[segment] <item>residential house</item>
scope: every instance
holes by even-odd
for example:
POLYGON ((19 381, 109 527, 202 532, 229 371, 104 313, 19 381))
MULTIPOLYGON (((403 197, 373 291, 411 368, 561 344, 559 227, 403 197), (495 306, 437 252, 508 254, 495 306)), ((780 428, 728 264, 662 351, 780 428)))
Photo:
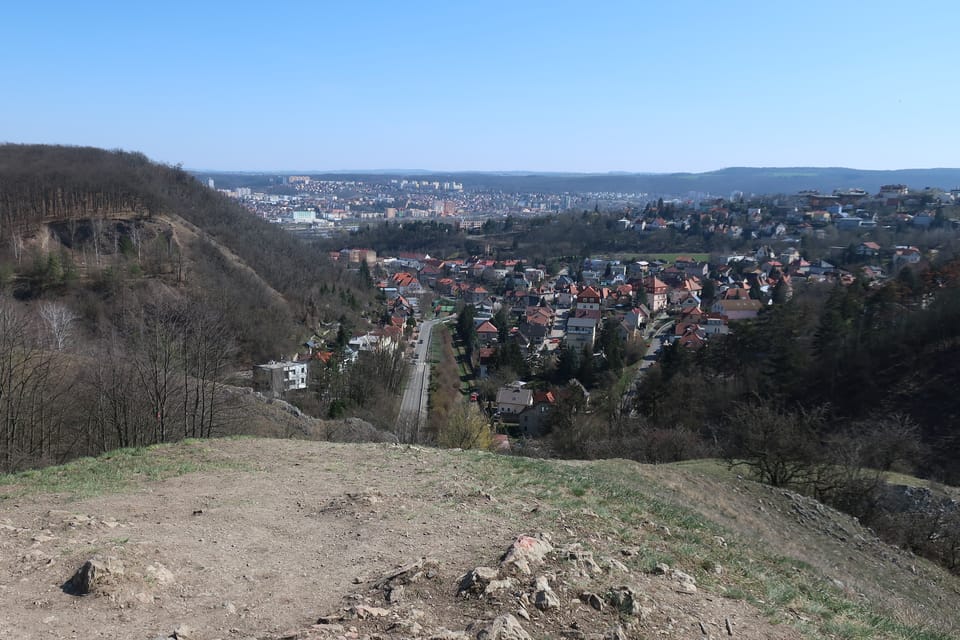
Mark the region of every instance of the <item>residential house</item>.
POLYGON ((496 347, 483 347, 478 350, 478 375, 480 379, 485 379, 489 376, 489 372, 495 361, 496 355, 496 347))
POLYGON ((529 267, 524 269, 524 275, 529 283, 536 285, 544 281, 546 274, 543 269, 529 267))
POLYGON ((922 255, 920 251, 917 247, 909 246, 896 246, 892 260, 894 270, 906 265, 912 265, 918 263, 922 259, 922 255))
POLYGON ((435 284, 436 291, 441 295, 446 296, 455 296, 454 285, 456 284, 452 278, 447 277, 438 279, 435 284))
POLYGON ((339 253, 339 261, 348 263, 350 265, 359 265, 361 261, 365 261, 370 266, 375 265, 377 258, 376 250, 365 248, 355 248, 353 249, 342 249, 339 253))
POLYGON ((682 310, 698 309, 701 305, 701 301, 700 297, 692 293, 688 293, 679 301, 679 305, 682 310))
POLYGON ((698 349, 703 347, 707 341, 705 332, 697 325, 690 325, 685 327, 683 332, 676 338, 675 342, 684 348, 693 349, 698 349))
POLYGON ((880 280, 885 276, 881 268, 874 266, 863 266, 860 271, 863 278, 868 281, 880 280))
POLYGON ((632 330, 638 330, 646 326, 651 316, 650 310, 644 305, 639 305, 632 308, 624 315, 624 321, 630 326, 632 330))
POLYGON ((678 256, 675 261, 675 267, 684 272, 686 276, 691 277, 703 278, 707 276, 709 272, 709 265, 705 262, 699 262, 687 256, 678 256))
POLYGON ((504 422, 511 422, 515 423, 519 421, 519 415, 525 410, 533 406, 533 390, 523 388, 523 383, 518 381, 500 388, 497 393, 496 400, 497 411, 504 422))
POLYGON ((574 309, 574 317, 586 317, 598 319, 602 316, 600 311, 601 301, 601 294, 593 287, 587 287, 578 294, 576 300, 576 305, 574 309))
POLYGON ((909 194, 909 190, 907 186, 902 184, 894 184, 890 185, 882 185, 880 188, 878 198, 886 203, 886 204, 895 206, 901 199, 909 194))
POLYGON ((423 292, 423 287, 414 275, 404 271, 401 271, 394 274, 391 278, 392 285, 396 287, 399 294, 410 298, 419 297, 423 292))
POLYGON ((757 300, 734 300, 722 299, 715 302, 711 309, 712 312, 726 316, 729 321, 741 320, 755 318, 763 307, 762 303, 757 300))
POLYGON ((485 320, 476 328, 477 335, 481 344, 490 344, 498 341, 499 331, 496 326, 492 324, 489 320, 485 320))
POLYGON ((811 264, 808 271, 809 274, 815 276, 819 276, 832 274, 836 272, 836 266, 822 259, 811 264))
POLYGON ((539 342, 546 338, 549 334, 554 322, 554 317, 552 312, 548 308, 540 307, 528 308, 520 327, 523 333, 532 341, 539 342))
POLYGON ((387 305, 388 310, 391 315, 405 319, 413 315, 415 311, 414 305, 402 295, 398 295, 397 297, 390 301, 387 305))
POLYGON ((487 289, 480 285, 475 285, 477 286, 469 287, 464 293, 464 299, 467 304, 479 305, 491 294, 487 289))
POLYGON ((598 318, 588 317, 571 317, 567 319, 566 330, 566 336, 565 341, 568 347, 580 350, 584 348, 592 348, 596 337, 596 331, 598 322, 598 318))
POLYGON ((442 269, 439 266, 431 264, 426 264, 420 272, 419 275, 419 279, 422 284, 429 287, 435 287, 439 279, 443 277, 442 269))
POLYGON ((285 361, 278 362, 272 361, 265 364, 255 366, 253 370, 253 382, 255 390, 270 394, 275 397, 279 397, 288 391, 307 388, 307 362, 285 361))
POLYGON ((728 317, 722 315, 713 313, 709 313, 704 316, 700 324, 701 328, 707 336, 716 335, 724 335, 729 333, 728 317))
POLYGON ((667 301, 668 287, 664 282, 655 276, 650 276, 644 280, 644 284, 647 295, 649 308, 655 314, 665 310, 667 306, 667 301))
POLYGON ((534 391, 533 396, 533 402, 531 406, 520 412, 519 419, 520 435, 526 437, 538 437, 545 434, 548 419, 556 404, 556 399, 552 391, 534 391))
MULTIPOLYGON (((530 353, 530 349, 533 344, 530 338, 525 335, 519 327, 512 327, 508 333, 507 341, 515 343, 519 348, 522 354, 525 356, 530 353)), ((539 345, 541 341, 537 341, 536 345, 539 345)))

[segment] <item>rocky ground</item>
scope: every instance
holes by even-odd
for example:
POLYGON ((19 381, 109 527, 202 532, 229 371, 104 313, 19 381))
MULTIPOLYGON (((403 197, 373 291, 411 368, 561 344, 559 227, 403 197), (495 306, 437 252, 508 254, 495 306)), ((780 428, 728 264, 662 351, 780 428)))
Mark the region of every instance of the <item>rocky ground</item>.
POLYGON ((61 492, 35 492, 28 477, 0 489, 0 639, 11 638, 342 638, 798 638, 818 634, 841 619, 818 610, 806 585, 784 598, 756 581, 796 571, 798 585, 816 584, 841 598, 877 601, 899 598, 902 622, 947 630, 951 614, 960 601, 956 581, 887 547, 891 561, 877 556, 867 533, 800 498, 745 484, 738 490, 717 491, 715 481, 683 470, 644 468, 624 462, 577 466, 392 445, 343 445, 305 441, 240 439, 189 443, 148 451, 142 472, 134 472, 123 489, 91 497, 77 496, 66 472, 61 492), (772 531, 779 531, 784 552, 804 560, 766 566, 750 545, 770 546, 772 531), (861 589, 856 568, 868 560, 891 571, 873 592, 861 589), (639 505, 639 493, 623 493, 617 480, 625 470, 662 502, 639 505), (703 524, 695 512, 668 500, 693 504, 736 527, 703 524), (160 462, 182 471, 153 474, 160 462), (822 556, 829 572, 819 570, 812 556, 822 556), (834 561, 834 545, 849 559, 834 561))

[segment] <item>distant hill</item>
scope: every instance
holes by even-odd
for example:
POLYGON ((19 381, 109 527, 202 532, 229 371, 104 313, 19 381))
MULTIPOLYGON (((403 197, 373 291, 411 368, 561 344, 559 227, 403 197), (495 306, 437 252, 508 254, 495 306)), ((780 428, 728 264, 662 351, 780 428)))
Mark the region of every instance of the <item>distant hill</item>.
POLYGON ((255 216, 177 167, 155 164, 142 154, 83 147, 0 144, 0 276, 0 292, 4 287, 21 300, 80 297, 90 303, 83 307, 90 331, 105 331, 117 312, 112 303, 122 289, 124 304, 155 301, 158 295, 186 297, 197 304, 217 306, 228 315, 243 347, 240 358, 256 360, 279 357, 282 351, 292 350, 316 323, 347 317, 360 324, 359 313, 374 295, 356 286, 323 253, 255 216), (327 295, 331 289, 343 296, 327 295))
MULTIPOLYGON (((960 169, 948 168, 885 170, 865 170, 836 167, 801 167, 767 168, 734 167, 703 173, 669 173, 661 174, 639 173, 579 174, 524 172, 344 172, 308 174, 320 179, 341 180, 371 180, 374 176, 434 181, 458 181, 470 188, 484 188, 516 192, 643 192, 653 194, 683 196, 693 191, 727 197, 734 191, 742 191, 747 194, 792 194, 802 190, 816 190, 829 193, 835 189, 861 188, 875 194, 884 184, 905 184, 915 190, 930 187, 949 189, 960 186, 960 169)), ((264 177, 278 174, 243 174, 196 172, 201 177, 212 177, 224 186, 249 183, 265 185, 270 183, 264 177)))
POLYGON ((256 431, 256 417, 225 381, 250 382, 251 364, 293 357, 316 331, 333 340, 340 328, 364 330, 376 307, 374 287, 329 260, 326 253, 267 223, 177 167, 155 164, 140 154, 89 148, 0 144, 0 470, 24 469, 118 448, 207 435, 256 431))

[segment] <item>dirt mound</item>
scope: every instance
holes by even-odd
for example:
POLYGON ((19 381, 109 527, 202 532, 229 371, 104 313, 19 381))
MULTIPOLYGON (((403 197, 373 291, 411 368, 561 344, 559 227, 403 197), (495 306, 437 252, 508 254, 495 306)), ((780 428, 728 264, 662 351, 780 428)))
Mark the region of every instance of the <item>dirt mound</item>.
MULTIPOLYGON (((27 474, 0 486, 0 634, 0 638, 98 637, 109 638, 514 638, 537 637, 594 638, 801 638, 807 631, 826 635, 841 626, 864 637, 906 637, 922 625, 951 636, 950 614, 960 603, 956 580, 888 548, 900 565, 874 556, 874 548, 822 534, 815 506, 746 483, 730 487, 687 471, 643 467, 625 462, 570 464, 393 445, 344 445, 318 442, 241 439, 182 443, 128 455, 120 478, 118 457, 27 474), (852 564, 886 566, 881 591, 900 598, 899 613, 871 608, 871 598, 856 590, 852 564), (833 545, 841 545, 851 563, 828 573, 811 563, 806 548, 819 542, 828 561, 834 564, 833 545), (103 579, 82 596, 66 584, 89 560, 103 579), (84 497, 90 475, 112 478, 122 492, 84 497), (704 519, 689 504, 717 517, 704 519)), ((843 524, 850 535, 866 535, 854 522, 843 524)))

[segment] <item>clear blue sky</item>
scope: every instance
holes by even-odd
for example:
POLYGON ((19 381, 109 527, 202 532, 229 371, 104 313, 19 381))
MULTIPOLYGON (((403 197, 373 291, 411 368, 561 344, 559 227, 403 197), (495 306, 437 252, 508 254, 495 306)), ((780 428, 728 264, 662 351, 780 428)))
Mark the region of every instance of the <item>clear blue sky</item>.
POLYGON ((155 160, 199 169, 242 170, 423 168, 437 170, 700 171, 732 166, 838 166, 888 168, 960 166, 960 4, 955 0, 906 2, 693 0, 603 2, 444 1, 440 2, 211 2, 48 2, 6 2, 0 20, 0 141, 86 145, 142 151, 155 160))

